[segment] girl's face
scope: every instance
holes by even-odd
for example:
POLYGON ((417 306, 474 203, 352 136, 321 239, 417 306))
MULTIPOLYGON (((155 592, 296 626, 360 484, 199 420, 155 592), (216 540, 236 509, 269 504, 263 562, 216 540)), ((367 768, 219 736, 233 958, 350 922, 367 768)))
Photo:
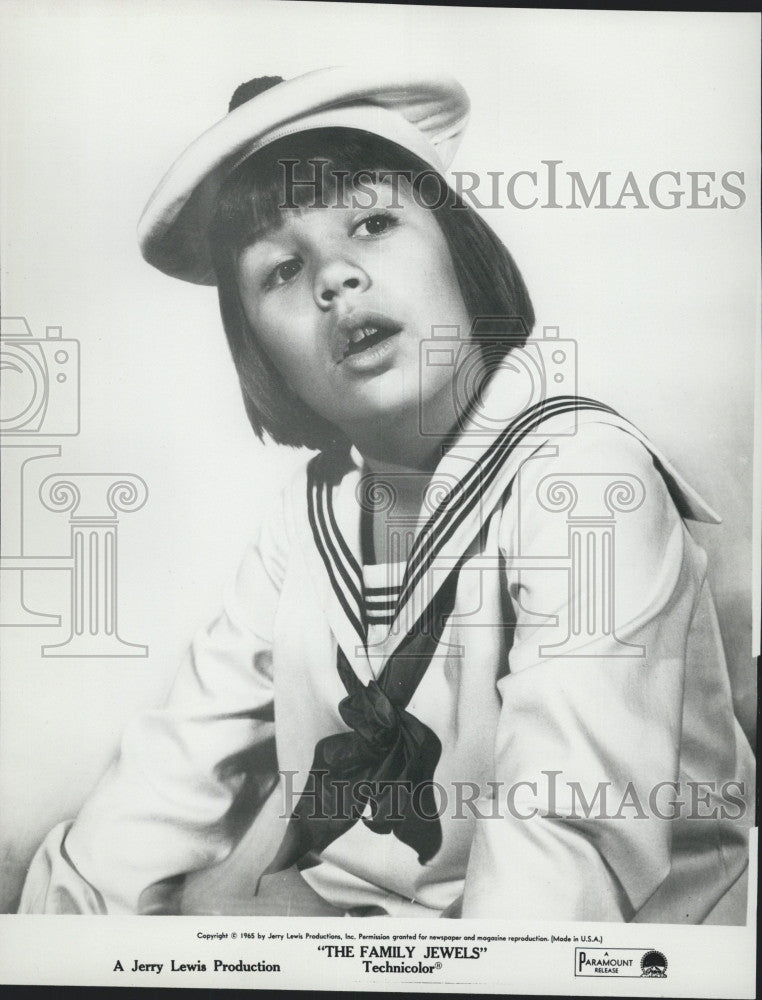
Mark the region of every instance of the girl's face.
MULTIPOLYGON (((374 208, 354 208, 351 195, 344 199, 346 205, 283 211, 283 223, 241 251, 238 268, 239 291, 248 323, 291 389, 311 408, 353 438, 353 430, 375 428, 383 435, 383 418, 407 417, 420 407, 427 412, 427 427, 440 414, 445 434, 456 418, 452 401, 453 366, 427 363, 420 344, 432 336, 432 326, 449 326, 448 336, 468 337, 471 323, 464 303, 447 243, 433 212, 421 206, 405 192, 381 183, 369 186, 375 197, 374 208)), ((366 188, 358 201, 367 204, 366 188)))

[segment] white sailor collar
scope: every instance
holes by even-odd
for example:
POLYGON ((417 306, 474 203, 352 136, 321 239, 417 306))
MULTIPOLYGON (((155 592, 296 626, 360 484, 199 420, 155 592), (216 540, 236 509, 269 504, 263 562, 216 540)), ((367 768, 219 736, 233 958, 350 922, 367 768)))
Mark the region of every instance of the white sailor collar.
POLYGON ((360 540, 360 503, 374 503, 392 514, 393 492, 378 489, 369 496, 362 455, 354 448, 340 456, 323 453, 311 460, 307 469, 306 518, 300 518, 301 537, 312 577, 333 632, 358 677, 366 682, 377 676, 419 620, 446 579, 456 571, 467 550, 505 496, 522 463, 541 448, 552 445, 554 436, 573 433, 580 422, 599 421, 617 426, 636 437, 650 451, 682 517, 719 524, 720 518, 680 475, 671 463, 640 431, 604 403, 576 396, 551 396, 516 411, 515 399, 522 399, 514 367, 506 363, 495 371, 457 436, 446 445, 428 486, 417 525, 410 525, 415 535, 403 579, 392 628, 381 646, 368 649, 360 540))

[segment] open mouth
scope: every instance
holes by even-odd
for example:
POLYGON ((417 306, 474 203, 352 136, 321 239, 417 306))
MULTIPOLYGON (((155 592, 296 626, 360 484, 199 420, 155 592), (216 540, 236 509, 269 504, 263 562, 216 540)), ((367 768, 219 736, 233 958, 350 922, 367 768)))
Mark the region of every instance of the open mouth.
POLYGON ((349 334, 343 357, 346 358, 372 349, 400 331, 401 327, 397 324, 382 322, 372 323, 352 330, 349 334))

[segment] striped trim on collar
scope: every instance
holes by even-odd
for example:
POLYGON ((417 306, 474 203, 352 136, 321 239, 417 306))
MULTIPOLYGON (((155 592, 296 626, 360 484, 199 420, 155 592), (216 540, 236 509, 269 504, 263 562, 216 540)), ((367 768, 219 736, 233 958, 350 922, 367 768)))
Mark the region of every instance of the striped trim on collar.
POLYGON ((544 400, 526 410, 502 431, 463 477, 451 494, 444 498, 418 534, 409 557, 398 602, 398 612, 411 595, 413 590, 430 567, 436 555, 456 529, 473 509, 483 492, 491 485, 505 462, 524 437, 533 432, 546 419, 581 409, 604 411, 618 416, 615 411, 606 405, 592 399, 570 396, 544 400))
POLYGON ((307 472, 307 510, 315 544, 324 564, 335 593, 343 609, 361 642, 365 644, 367 637, 367 623, 363 594, 363 582, 362 571, 337 524, 333 508, 333 493, 335 483, 329 475, 329 458, 322 452, 309 462, 307 472))
MULTIPOLYGON (((431 567, 437 555, 448 540, 470 515, 487 489, 494 484, 504 464, 523 439, 550 418, 579 410, 593 410, 619 416, 611 407, 592 399, 573 396, 559 396, 544 400, 530 407, 508 424, 486 448, 454 488, 441 502, 422 527, 416 538, 405 569, 395 612, 397 618, 431 567)), ((332 456, 321 454, 309 461, 307 478, 307 510, 314 541, 340 605, 361 642, 366 644, 368 632, 362 570, 339 528, 333 509, 333 493, 337 481, 332 456)))

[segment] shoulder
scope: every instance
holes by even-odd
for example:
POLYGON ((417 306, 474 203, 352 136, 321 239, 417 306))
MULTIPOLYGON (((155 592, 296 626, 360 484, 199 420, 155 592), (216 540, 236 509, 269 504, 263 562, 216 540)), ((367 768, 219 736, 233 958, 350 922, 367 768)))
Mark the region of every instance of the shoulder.
POLYGON ((575 424, 558 424, 548 421, 521 461, 518 473, 519 488, 525 492, 529 489, 547 492, 556 480, 566 480, 570 491, 581 499, 594 493, 599 489, 606 491, 627 483, 636 494, 648 494, 665 502, 670 498, 664 478, 655 464, 653 454, 642 440, 625 423, 615 424, 598 417, 585 416, 575 424))
POLYGON ((522 462, 508 502, 504 506, 501 527, 501 543, 506 550, 524 550, 542 536, 546 536, 550 545, 560 545, 572 523, 608 524, 616 528, 617 558, 630 563, 632 573, 639 566, 645 574, 655 571, 668 553, 679 560, 682 549, 683 524, 664 478, 645 443, 623 426, 585 415, 570 432, 548 434, 522 462))
POLYGON ((311 459, 309 455, 300 456, 296 465, 286 462, 286 469, 282 460, 273 460, 270 464, 273 476, 280 478, 281 482, 264 506, 261 515, 253 527, 248 541, 244 548, 237 571, 237 586, 243 580, 257 576, 263 568, 276 586, 280 587, 285 576, 289 559, 298 538, 297 521, 302 516, 307 488, 307 468, 311 459))
POLYGON ((651 620, 669 607, 692 606, 707 568, 698 548, 693 545, 664 478, 645 444, 622 427, 592 420, 580 425, 575 434, 545 442, 524 460, 500 516, 499 545, 510 583, 534 595, 529 604, 557 610, 571 599, 572 589, 599 572, 607 574, 597 583, 616 596, 617 622, 622 626, 651 620))
POLYGON ((568 434, 551 434, 546 442, 557 450, 553 463, 557 466, 578 466, 580 472, 586 471, 610 475, 623 474, 635 475, 648 479, 653 477, 656 482, 664 482, 654 464, 653 455, 645 444, 625 422, 619 423, 610 422, 602 415, 581 412, 575 427, 568 434))
POLYGON ((297 464, 290 469, 283 484, 263 518, 259 535, 259 548, 263 558, 269 558, 282 565, 289 554, 303 539, 311 514, 311 509, 320 504, 324 491, 340 487, 355 467, 348 455, 322 452, 300 455, 297 464))
POLYGON ((653 444, 629 421, 615 413, 581 410, 576 413, 552 417, 540 424, 533 437, 539 449, 535 460, 545 460, 548 466, 558 469, 568 466, 570 470, 611 475, 622 474, 636 475, 664 486, 664 479, 653 456, 660 454, 653 444))
POLYGON ((305 455, 299 457, 298 463, 287 472, 279 488, 265 511, 260 526, 256 545, 263 559, 277 566, 279 575, 282 576, 289 553, 294 547, 299 536, 299 523, 306 515, 306 501, 308 489, 308 483, 317 456, 305 455))

